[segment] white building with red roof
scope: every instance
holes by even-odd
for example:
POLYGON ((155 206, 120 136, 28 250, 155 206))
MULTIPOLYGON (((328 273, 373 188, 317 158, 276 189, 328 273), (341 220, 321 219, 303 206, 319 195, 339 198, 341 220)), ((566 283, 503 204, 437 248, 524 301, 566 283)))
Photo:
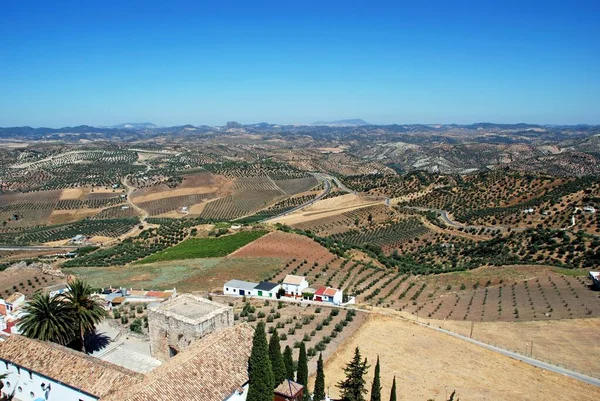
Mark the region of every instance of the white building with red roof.
POLYGON ((320 287, 315 291, 314 296, 314 301, 327 302, 332 303, 336 305, 340 305, 343 301, 343 291, 335 288, 329 287, 320 287))

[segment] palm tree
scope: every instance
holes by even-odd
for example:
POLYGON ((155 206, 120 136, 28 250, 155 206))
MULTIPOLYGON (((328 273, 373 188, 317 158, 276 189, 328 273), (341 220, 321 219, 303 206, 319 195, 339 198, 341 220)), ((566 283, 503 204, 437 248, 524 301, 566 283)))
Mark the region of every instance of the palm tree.
POLYGON ((102 305, 92 298, 92 288, 82 280, 77 279, 69 283, 67 291, 60 296, 67 306, 74 320, 74 329, 80 343, 80 350, 86 353, 85 344, 85 334, 91 332, 95 331, 95 326, 106 316, 106 312, 102 305))
POLYGON ((51 297, 47 294, 38 294, 33 295, 32 300, 23 307, 24 314, 19 320, 19 329, 24 336, 34 339, 54 342, 63 345, 65 345, 72 341, 75 336, 74 328, 74 319, 67 305, 56 297, 51 297))

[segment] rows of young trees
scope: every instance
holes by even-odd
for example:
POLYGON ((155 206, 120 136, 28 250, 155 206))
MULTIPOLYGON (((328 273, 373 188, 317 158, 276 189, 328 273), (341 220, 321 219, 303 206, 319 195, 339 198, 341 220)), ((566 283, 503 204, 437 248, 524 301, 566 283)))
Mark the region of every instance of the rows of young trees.
POLYGON ((17 232, 12 232, 0 233, 0 243, 16 245, 21 245, 38 244, 53 241, 63 240, 71 238, 79 234, 86 236, 96 236, 117 237, 128 232, 140 222, 137 217, 125 218, 99 220, 84 220, 72 223, 59 225, 30 228, 17 232))
MULTIPOLYGON (((268 342, 264 322, 260 321, 255 330, 248 366, 249 385, 247 401, 273 401, 273 390, 286 380, 291 380, 304 386, 303 401, 322 401, 326 399, 326 385, 322 354, 319 354, 315 382, 312 393, 308 390, 308 359, 304 344, 300 343, 297 366, 294 362, 292 349, 288 346, 281 352, 279 336, 275 329, 268 342)), ((354 356, 344 369, 346 378, 336 385, 340 390, 342 401, 366 401, 367 387, 365 377, 369 368, 366 358, 362 359, 359 348, 356 348, 354 356)), ((380 369, 379 357, 376 364, 373 381, 371 385, 370 401, 382 401, 380 369)), ((389 401, 396 401, 396 381, 394 376, 389 401)))

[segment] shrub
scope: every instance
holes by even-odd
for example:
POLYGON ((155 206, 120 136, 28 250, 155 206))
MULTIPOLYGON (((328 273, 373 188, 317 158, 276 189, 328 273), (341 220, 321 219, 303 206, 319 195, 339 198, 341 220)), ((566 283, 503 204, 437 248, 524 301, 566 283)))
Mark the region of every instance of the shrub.
POLYGON ((142 328, 142 320, 140 319, 136 319, 131 323, 130 328, 130 330, 133 332, 141 334, 143 333, 142 328))

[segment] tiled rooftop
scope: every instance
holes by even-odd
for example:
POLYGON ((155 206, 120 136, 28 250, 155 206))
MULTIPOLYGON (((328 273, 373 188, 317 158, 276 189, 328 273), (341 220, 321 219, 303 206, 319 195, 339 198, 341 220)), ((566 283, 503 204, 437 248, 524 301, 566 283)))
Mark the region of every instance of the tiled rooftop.
POLYGON ((306 278, 302 276, 291 275, 287 275, 283 281, 283 283, 287 284, 296 285, 300 285, 303 281, 306 278))
POLYGON ((144 381, 126 390, 102 399, 104 401, 144 401, 151 400, 174 401, 221 401, 245 384, 248 380, 247 371, 247 362, 250 354, 254 330, 248 325, 244 323, 239 325, 216 332, 194 342, 190 347, 147 375, 144 381))
POLYGON ((34 340, 18 335, 11 335, 4 341, 0 343, 0 359, 16 364, 24 368, 55 379, 68 385, 99 397, 103 397, 141 382, 144 377, 140 374, 56 344, 34 340))

